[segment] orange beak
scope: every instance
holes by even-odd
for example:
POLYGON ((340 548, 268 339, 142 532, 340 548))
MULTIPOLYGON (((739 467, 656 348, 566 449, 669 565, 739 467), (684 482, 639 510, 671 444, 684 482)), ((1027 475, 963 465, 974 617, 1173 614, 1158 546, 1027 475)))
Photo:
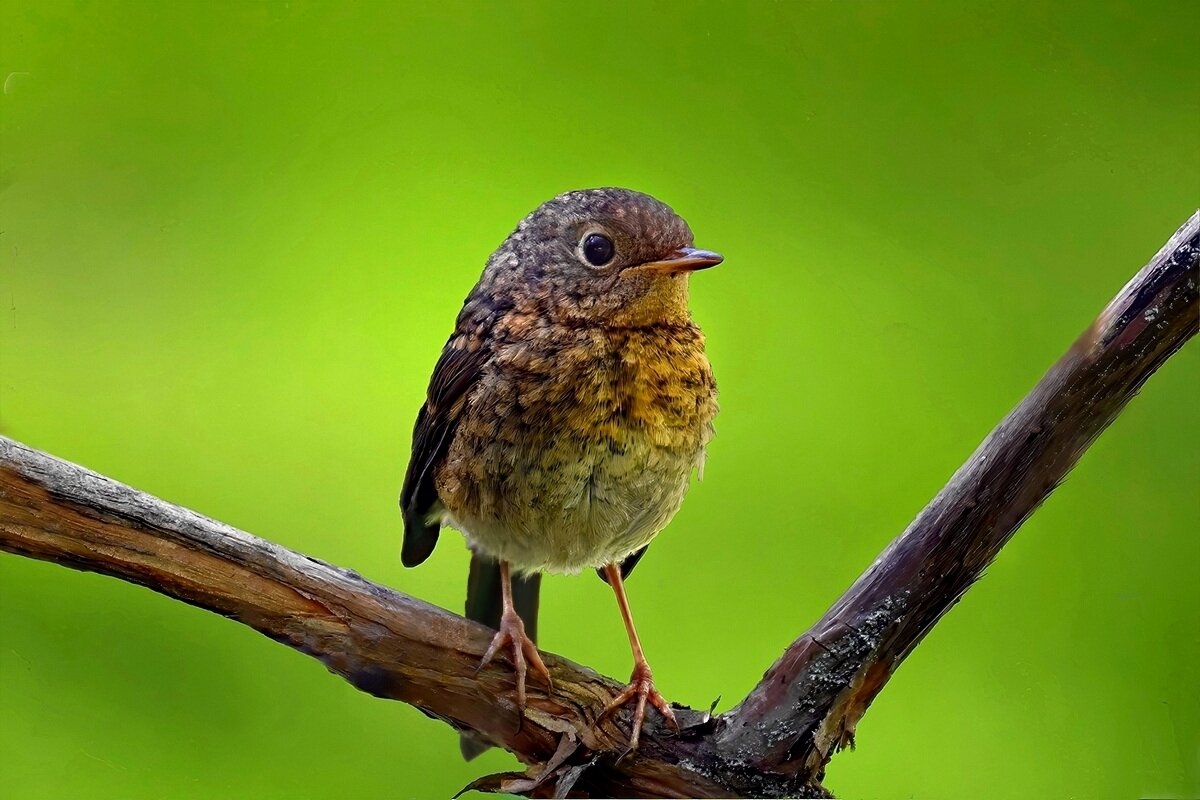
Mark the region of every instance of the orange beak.
POLYGON ((662 273, 671 274, 701 270, 720 264, 723 260, 723 256, 715 252, 689 247, 684 247, 677 250, 668 257, 661 260, 640 264, 636 268, 662 273))

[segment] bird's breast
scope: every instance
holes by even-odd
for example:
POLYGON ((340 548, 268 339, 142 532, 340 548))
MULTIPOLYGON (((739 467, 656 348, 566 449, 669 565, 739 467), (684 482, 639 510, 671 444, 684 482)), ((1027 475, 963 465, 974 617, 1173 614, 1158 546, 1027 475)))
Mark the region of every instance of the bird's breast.
POLYGON ((701 463, 716 411, 716 389, 699 328, 691 324, 616 330, 593 327, 540 326, 500 344, 468 402, 439 479, 439 493, 452 518, 485 550, 530 567, 571 570, 610 562, 642 546, 667 523, 682 502, 692 469, 701 463))
POLYGON ((645 438, 650 446, 669 448, 702 446, 715 410, 715 384, 705 352, 702 332, 693 324, 617 330, 590 328, 544 331, 530 340, 502 346, 496 359, 494 382, 512 390, 515 416, 532 432, 560 439, 565 435, 579 442, 621 443, 645 438))

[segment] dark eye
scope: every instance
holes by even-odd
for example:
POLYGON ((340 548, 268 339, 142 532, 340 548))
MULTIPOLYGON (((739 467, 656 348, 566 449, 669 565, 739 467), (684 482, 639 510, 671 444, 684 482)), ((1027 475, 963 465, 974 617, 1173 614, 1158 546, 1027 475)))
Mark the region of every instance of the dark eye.
POLYGON ((583 254, 588 263, 597 267, 605 265, 612 259, 614 251, 613 243, 607 236, 597 233, 590 233, 584 239, 582 245, 583 254))

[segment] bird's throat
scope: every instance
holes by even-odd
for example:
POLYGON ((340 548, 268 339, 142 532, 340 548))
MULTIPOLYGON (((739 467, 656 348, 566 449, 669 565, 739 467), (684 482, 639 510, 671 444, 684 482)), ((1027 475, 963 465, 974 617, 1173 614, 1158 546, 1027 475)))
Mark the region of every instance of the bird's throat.
POLYGON ((689 300, 689 273, 665 274, 635 274, 621 277, 612 294, 615 301, 609 310, 605 323, 615 328, 637 328, 658 325, 683 325, 690 321, 689 300))

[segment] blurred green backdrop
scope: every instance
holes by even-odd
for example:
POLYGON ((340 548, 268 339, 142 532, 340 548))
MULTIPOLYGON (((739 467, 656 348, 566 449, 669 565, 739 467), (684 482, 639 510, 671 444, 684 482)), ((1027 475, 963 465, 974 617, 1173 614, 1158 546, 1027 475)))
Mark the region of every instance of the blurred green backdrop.
MULTIPOLYGON (((400 568, 398 494, 413 419, 435 358, 486 256, 530 208, 563 189, 617 184, 649 191, 675 206, 727 264, 693 280, 694 313, 708 333, 723 402, 706 477, 631 581, 631 599, 661 687, 671 699, 728 708, 862 570, 1199 202, 1197 3, 949 3, 561 4, 110 3, 9 0, 0 7, 3 191, 0 195, 0 424, 6 434, 258 534, 456 610, 460 609, 468 554, 452 534, 419 571, 400 568)), ((1194 343, 1169 363, 891 682, 859 728, 859 750, 834 759, 827 783, 846 798, 1180 797, 1200 794, 1200 550, 1200 351, 1194 343)), ((514 762, 500 751, 464 765, 453 732, 407 707, 362 695, 310 660, 231 622, 118 581, 0 555, 0 789, 6 798, 438 797, 514 762)), ((623 679, 630 656, 609 590, 591 575, 546 582, 543 645, 623 679)))

